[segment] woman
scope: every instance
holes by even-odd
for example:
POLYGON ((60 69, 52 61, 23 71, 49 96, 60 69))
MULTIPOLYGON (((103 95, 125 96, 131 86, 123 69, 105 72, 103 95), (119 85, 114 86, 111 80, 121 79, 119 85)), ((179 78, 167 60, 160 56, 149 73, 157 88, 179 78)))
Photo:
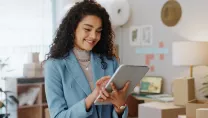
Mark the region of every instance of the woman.
POLYGON ((125 105, 125 97, 126 93, 129 83, 127 83, 122 90, 117 90, 114 84, 111 84, 113 91, 112 93, 108 93, 103 87, 117 68, 118 64, 114 56, 113 51, 113 33, 110 22, 108 14, 105 9, 95 2, 91 0, 85 0, 85 1, 78 3, 74 6, 70 10, 63 19, 57 31, 56 37, 53 42, 44 67, 45 73, 45 85, 47 101, 48 102, 50 114, 52 118, 117 118, 119 117, 126 118, 128 113, 128 109, 125 105), (100 93, 101 97, 99 102, 105 102, 107 101, 112 103, 112 105, 93 105, 94 101, 100 93))

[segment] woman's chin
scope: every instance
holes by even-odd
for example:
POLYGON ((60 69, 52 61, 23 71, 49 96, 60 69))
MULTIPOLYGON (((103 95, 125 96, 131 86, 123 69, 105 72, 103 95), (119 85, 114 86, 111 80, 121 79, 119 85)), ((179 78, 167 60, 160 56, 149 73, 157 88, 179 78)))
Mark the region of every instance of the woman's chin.
POLYGON ((89 51, 90 51, 94 48, 92 47, 85 47, 84 50, 89 51))
POLYGON ((83 49, 87 51, 91 51, 94 47, 94 45, 86 45, 82 47, 84 48, 83 49))

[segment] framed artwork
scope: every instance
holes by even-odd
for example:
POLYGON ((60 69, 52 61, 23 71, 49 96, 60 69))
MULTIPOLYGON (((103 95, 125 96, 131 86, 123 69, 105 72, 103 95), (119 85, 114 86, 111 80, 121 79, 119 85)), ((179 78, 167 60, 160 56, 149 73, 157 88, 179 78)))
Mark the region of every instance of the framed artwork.
POLYGON ((141 80, 140 85, 140 92, 143 93, 161 93, 162 83, 162 77, 147 76, 146 76, 141 80))
POLYGON ((129 36, 130 41, 130 45, 134 46, 139 45, 141 44, 140 39, 140 34, 141 36, 140 32, 140 28, 135 26, 131 26, 133 27, 130 27, 130 38, 129 36))
POLYGON ((144 46, 148 45, 152 45, 152 33, 153 29, 151 25, 143 25, 141 26, 134 26, 130 27, 130 38, 129 36, 130 41, 130 45, 133 46, 146 45, 144 46))

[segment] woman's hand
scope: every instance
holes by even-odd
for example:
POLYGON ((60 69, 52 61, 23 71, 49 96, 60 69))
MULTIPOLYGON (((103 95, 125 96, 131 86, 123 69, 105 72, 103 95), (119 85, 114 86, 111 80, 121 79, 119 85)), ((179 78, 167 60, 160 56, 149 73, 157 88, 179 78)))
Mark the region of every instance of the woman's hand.
POLYGON ((103 96, 103 92, 101 92, 105 89, 104 88, 109 80, 110 80, 110 76, 105 76, 103 77, 96 82, 96 86, 92 93, 95 98, 96 99, 99 94, 101 94, 101 98, 106 99, 104 98, 111 96, 105 91, 104 90, 105 96, 103 96))
POLYGON ((96 86, 92 93, 85 99, 86 109, 86 111, 89 111, 91 107, 94 102, 94 101, 97 97, 102 89, 103 86, 103 89, 109 80, 110 78, 110 76, 105 76, 103 77, 96 82, 96 86))
POLYGON ((112 91, 113 89, 112 93, 109 94, 105 89, 102 89, 101 93, 100 93, 102 98, 101 98, 97 101, 104 102, 111 102, 113 104, 116 111, 119 115, 123 113, 124 110, 121 110, 120 107, 124 105, 125 105, 126 99, 126 95, 130 82, 127 82, 121 90, 117 90, 117 89, 114 83, 111 83, 112 91), (109 97, 106 96, 109 95, 109 97))
POLYGON ((111 101, 114 106, 115 109, 118 114, 124 113, 122 112, 125 110, 120 110, 120 107, 125 105, 126 100, 126 96, 127 92, 130 82, 127 82, 121 90, 117 90, 117 89, 114 83, 111 83, 112 90, 113 90, 111 94, 111 101))

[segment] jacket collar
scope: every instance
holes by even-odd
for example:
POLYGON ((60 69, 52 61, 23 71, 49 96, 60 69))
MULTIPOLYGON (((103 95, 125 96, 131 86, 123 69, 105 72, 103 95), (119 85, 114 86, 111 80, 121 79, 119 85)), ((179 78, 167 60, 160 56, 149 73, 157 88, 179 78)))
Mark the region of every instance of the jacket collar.
MULTIPOLYGON (((72 50, 71 52, 70 50, 69 55, 66 59, 66 64, 65 62, 66 66, 67 70, 68 70, 73 78, 77 82, 80 87, 85 93, 87 95, 88 95, 92 92, 90 88, 90 86, 85 75, 74 54, 72 50)), ((101 62, 99 56, 97 54, 91 53, 91 57, 90 57, 92 69, 93 81, 95 87, 96 85, 96 81, 99 79, 104 76, 104 71, 101 67, 101 63, 99 62, 101 62)))

